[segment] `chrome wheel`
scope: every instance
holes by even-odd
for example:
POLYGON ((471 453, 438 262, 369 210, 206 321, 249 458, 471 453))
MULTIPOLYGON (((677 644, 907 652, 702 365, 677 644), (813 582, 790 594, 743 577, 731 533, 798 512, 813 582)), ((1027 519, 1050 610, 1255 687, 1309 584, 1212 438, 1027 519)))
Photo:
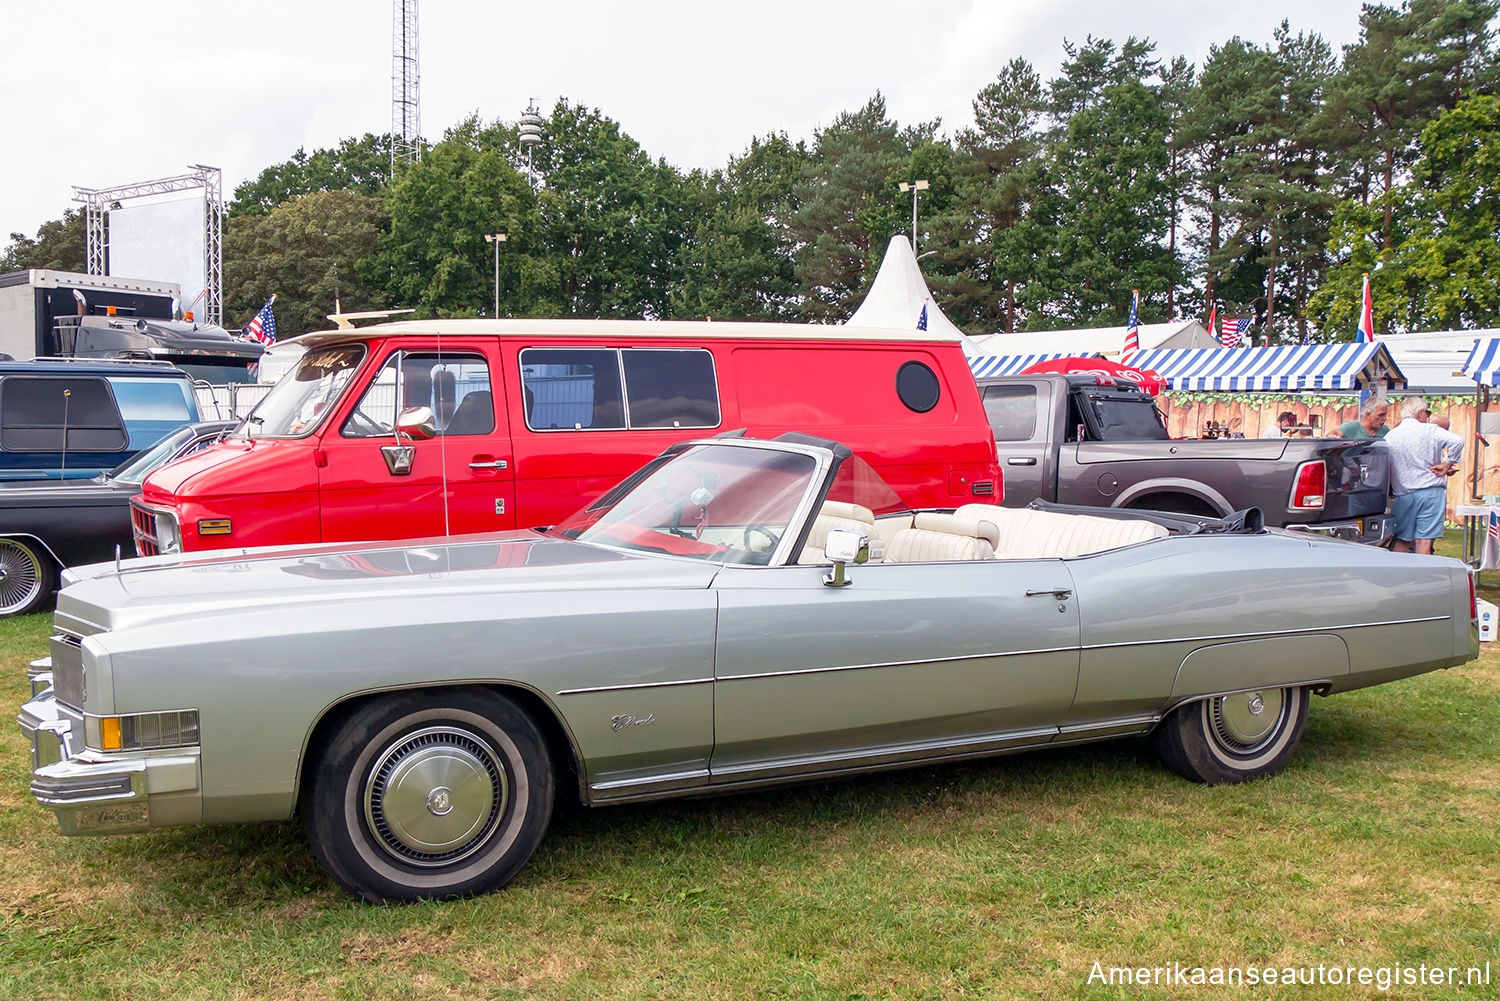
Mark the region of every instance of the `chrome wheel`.
POLYGON ((479 850, 496 828, 509 796, 503 765, 494 749, 472 732, 451 727, 433 727, 413 732, 388 749, 375 763, 364 794, 364 816, 384 848, 402 861, 419 866, 436 866, 456 862, 479 850))
POLYGON ((48 592, 47 569, 51 563, 31 543, 12 538, 0 538, 0 617, 27 613, 39 606, 48 592))
POLYGON ((1209 730, 1225 749, 1237 754, 1255 754, 1273 740, 1284 724, 1289 705, 1282 688, 1220 697, 1204 703, 1209 730))

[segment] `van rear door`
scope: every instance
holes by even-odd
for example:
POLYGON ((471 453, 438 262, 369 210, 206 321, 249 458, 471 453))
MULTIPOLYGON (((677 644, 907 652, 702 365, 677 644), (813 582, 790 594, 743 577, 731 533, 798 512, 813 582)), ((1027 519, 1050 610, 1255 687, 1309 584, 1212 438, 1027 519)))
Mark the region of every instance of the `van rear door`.
POLYGON ((321 537, 324 542, 469 534, 515 528, 514 474, 499 358, 484 342, 465 342, 435 350, 429 345, 389 345, 359 389, 352 391, 324 432, 320 444, 321 537), (423 405, 432 409, 437 437, 419 442, 396 437, 392 429, 400 412, 423 405))

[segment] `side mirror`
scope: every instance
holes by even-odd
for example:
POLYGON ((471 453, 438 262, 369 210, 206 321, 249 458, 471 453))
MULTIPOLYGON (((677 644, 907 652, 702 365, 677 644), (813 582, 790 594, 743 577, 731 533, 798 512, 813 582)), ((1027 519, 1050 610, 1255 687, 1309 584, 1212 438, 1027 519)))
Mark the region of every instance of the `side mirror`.
POLYGON ((403 410, 397 418, 395 428, 398 436, 403 435, 411 440, 430 440, 436 435, 435 417, 430 407, 419 406, 403 410))
POLYGON ((844 587, 852 583, 845 576, 846 563, 862 564, 869 559, 869 538, 866 532, 847 530, 834 530, 829 532, 825 540, 824 555, 835 563, 833 573, 824 577, 824 586, 835 587, 844 587))

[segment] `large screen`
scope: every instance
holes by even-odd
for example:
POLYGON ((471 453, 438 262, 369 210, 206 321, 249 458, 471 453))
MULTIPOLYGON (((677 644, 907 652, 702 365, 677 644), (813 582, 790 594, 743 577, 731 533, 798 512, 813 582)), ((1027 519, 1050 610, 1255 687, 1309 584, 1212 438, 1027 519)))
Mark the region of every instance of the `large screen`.
MULTIPOLYGON (((186 311, 206 286, 205 251, 206 203, 202 195, 193 197, 142 203, 111 210, 108 215, 108 271, 110 275, 147 280, 175 282, 180 286, 182 299, 177 308, 186 311)), ((197 317, 203 318, 205 303, 201 298, 193 308, 197 317)))

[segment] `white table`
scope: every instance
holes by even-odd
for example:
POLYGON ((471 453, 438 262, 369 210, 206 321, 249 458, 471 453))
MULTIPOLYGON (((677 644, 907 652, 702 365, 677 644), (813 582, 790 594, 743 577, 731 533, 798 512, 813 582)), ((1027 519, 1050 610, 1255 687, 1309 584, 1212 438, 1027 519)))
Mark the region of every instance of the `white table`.
POLYGON ((1488 529, 1491 512, 1500 513, 1500 506, 1483 504, 1463 504, 1455 506, 1455 515, 1463 521, 1463 561, 1478 569, 1491 569, 1500 567, 1500 545, 1488 537, 1488 529))

